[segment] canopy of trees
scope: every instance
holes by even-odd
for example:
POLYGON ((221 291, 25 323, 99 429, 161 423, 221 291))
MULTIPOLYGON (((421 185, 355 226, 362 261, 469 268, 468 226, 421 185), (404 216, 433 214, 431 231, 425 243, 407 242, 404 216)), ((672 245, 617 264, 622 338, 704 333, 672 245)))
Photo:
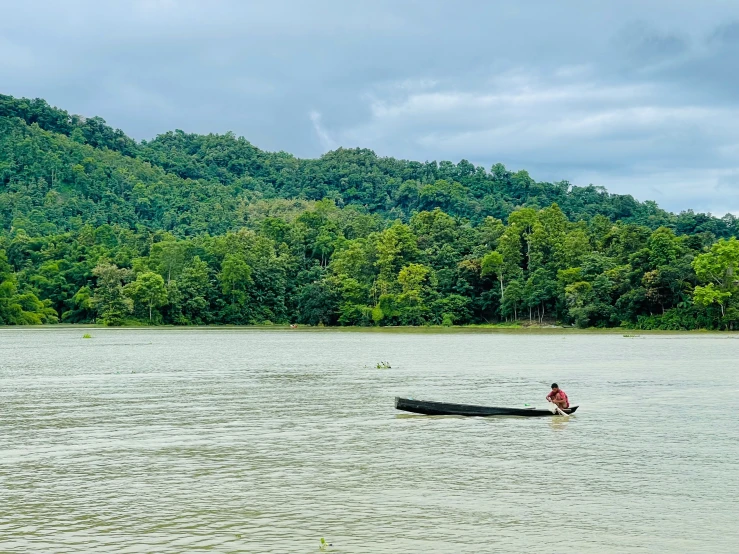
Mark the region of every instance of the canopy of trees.
POLYGON ((0 324, 97 321, 115 325, 130 321, 181 324, 249 324, 297 322, 332 325, 402 325, 491 323, 509 320, 555 321, 582 326, 628 326, 665 329, 734 328, 739 322, 739 224, 731 214, 721 218, 686 211, 676 215, 628 196, 609 194, 600 187, 536 182, 525 171, 511 172, 499 163, 488 170, 465 162, 414 162, 379 157, 365 149, 339 149, 311 161, 262 151, 235 135, 191 135, 176 131, 139 144, 100 119, 70 115, 43 102, 0 95, 0 324))

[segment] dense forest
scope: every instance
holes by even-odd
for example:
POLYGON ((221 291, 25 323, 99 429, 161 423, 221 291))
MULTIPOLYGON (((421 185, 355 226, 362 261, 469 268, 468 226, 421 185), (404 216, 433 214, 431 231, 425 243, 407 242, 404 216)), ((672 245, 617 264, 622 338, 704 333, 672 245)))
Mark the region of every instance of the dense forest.
POLYGON ((299 159, 284 152, 268 153, 233 135, 196 135, 175 131, 138 143, 97 117, 84 118, 50 106, 47 102, 0 95, 0 324, 84 323, 127 324, 205 324, 444 325, 528 322, 604 327, 623 326, 644 329, 734 329, 739 323, 739 221, 730 215, 719 218, 690 211, 674 214, 626 195, 610 194, 601 187, 534 181, 526 171, 511 172, 499 163, 488 169, 466 162, 416 162, 379 157, 365 149, 337 149, 317 159, 299 159))

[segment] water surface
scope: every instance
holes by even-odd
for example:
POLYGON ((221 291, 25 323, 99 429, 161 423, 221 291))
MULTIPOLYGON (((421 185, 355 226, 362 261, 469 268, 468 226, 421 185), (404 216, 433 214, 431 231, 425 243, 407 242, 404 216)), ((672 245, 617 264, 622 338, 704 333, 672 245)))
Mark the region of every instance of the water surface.
POLYGON ((651 335, 628 339, 619 335, 471 333, 367 333, 236 330, 91 330, 92 339, 83 339, 81 329, 0 329, 0 552, 227 552, 290 553, 317 552, 321 536, 333 544, 330 552, 416 553, 561 551, 584 552, 739 552, 739 340, 731 335, 651 335), (393 396, 510 406, 539 405, 554 379, 581 408, 572 418, 429 418, 394 411, 393 396), (378 361, 389 361, 393 369, 375 369, 378 361))

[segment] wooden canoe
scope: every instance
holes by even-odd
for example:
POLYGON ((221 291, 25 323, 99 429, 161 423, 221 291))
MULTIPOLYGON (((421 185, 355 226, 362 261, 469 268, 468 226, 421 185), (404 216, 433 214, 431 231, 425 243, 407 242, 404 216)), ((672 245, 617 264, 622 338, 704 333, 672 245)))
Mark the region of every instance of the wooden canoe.
MULTIPOLYGON (((536 417, 551 416, 555 415, 549 409, 525 408, 495 407, 417 400, 408 398, 395 397, 395 404, 396 409, 408 412, 427 415, 448 415, 485 417, 494 416, 513 416, 536 417)), ((563 411, 568 414, 573 414, 579 406, 571 406, 563 411)))

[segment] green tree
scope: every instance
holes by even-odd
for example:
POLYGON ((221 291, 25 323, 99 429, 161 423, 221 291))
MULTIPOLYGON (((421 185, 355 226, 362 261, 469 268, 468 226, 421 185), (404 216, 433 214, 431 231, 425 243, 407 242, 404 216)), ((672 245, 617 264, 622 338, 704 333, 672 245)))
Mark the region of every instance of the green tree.
POLYGON ((652 233, 649 239, 648 245, 650 253, 650 261, 653 268, 674 264, 677 259, 681 249, 677 238, 672 230, 665 227, 660 227, 652 233))
POLYGON ((57 314, 50 306, 51 302, 47 300, 41 301, 31 292, 19 293, 17 289, 16 278, 11 269, 4 250, 0 250, 0 325, 36 325, 44 323, 57 322, 57 314))
POLYGON ((42 301, 32 292, 18 292, 18 286, 17 277, 13 272, 5 251, 0 248, 0 325, 36 325, 44 323, 53 323, 57 321, 57 313, 51 306, 51 301, 47 299, 42 301))
POLYGON ((187 266, 185 266, 177 283, 180 296, 180 303, 179 307, 181 315, 180 323, 190 323, 201 324, 213 321, 213 315, 210 310, 209 298, 216 296, 211 286, 210 270, 207 263, 201 260, 199 256, 195 256, 187 266))
POLYGON ((425 301, 431 288, 430 277, 432 273, 430 268, 420 264, 410 264, 401 269, 398 275, 398 281, 401 286, 401 292, 397 297, 399 315, 402 324, 419 325, 424 324, 429 316, 429 308, 425 301))
MULTIPOLYGON (((514 256, 512 250, 507 256, 509 260, 520 259, 524 264, 524 269, 528 269, 532 267, 532 237, 536 245, 536 239, 542 234, 540 233, 535 238, 534 231, 540 225, 537 212, 534 208, 522 208, 512 212, 509 217, 509 226, 505 234, 512 238, 514 234, 518 235, 518 241, 512 240, 507 244, 504 240, 500 248, 515 248, 516 243, 520 249, 522 241, 525 246, 525 256, 520 253, 514 256)), ((542 243, 539 240, 537 246, 542 243)))
POLYGON ((171 239, 166 241, 159 242, 152 245, 150 256, 160 274, 166 277, 167 286, 171 283, 172 279, 176 279, 184 266, 185 260, 185 249, 183 244, 171 239))
POLYGON ((504 258, 499 252, 493 251, 484 256, 481 262, 481 276, 494 275, 497 277, 500 285, 500 291, 501 301, 504 297, 505 290, 504 283, 504 258))
MULTIPOLYGON (((728 308, 733 317, 736 302, 739 297, 739 277, 737 271, 739 267, 739 241, 733 237, 728 240, 720 240, 713 244, 708 252, 695 257, 692 265, 699 280, 707 284, 703 286, 697 285, 694 290, 694 299, 697 304, 704 307, 715 305, 719 306, 722 319, 726 317, 728 308)), ((725 324, 733 326, 733 318, 725 324)))
POLYGON ((523 304, 529 308, 529 319, 532 319, 533 310, 536 309, 537 320, 542 323, 548 306, 557 295, 557 283, 545 269, 539 268, 530 275, 525 284, 523 292, 523 304))
POLYGON ((515 229, 508 227, 506 231, 499 240, 498 250, 502 256, 502 270, 507 280, 517 279, 521 277, 523 272, 522 267, 524 260, 522 249, 522 243, 521 234, 515 229))
POLYGON ((379 235, 376 245, 377 260, 375 264, 379 271, 379 280, 387 286, 393 282, 401 267, 407 263, 415 261, 418 256, 418 250, 416 238, 408 226, 400 223, 395 223, 394 225, 379 235))
POLYGON ((70 309, 66 311, 62 314, 62 321, 68 323, 76 323, 88 321, 94 317, 95 307, 93 300, 93 291, 89 286, 84 285, 72 296, 70 309))
POLYGON ((298 322, 312 325, 337 325, 340 312, 339 308, 340 294, 339 283, 332 279, 326 278, 309 284, 303 287, 298 296, 298 322))
POLYGON ((114 326, 121 326, 127 317, 133 310, 133 301, 124 294, 124 283, 130 278, 130 271, 105 261, 101 261, 93 270, 93 275, 97 278, 97 282, 92 302, 101 320, 105 325, 114 326))
POLYGON ((231 305, 240 304, 244 304, 246 297, 246 292, 249 286, 252 282, 252 271, 243 258, 233 254, 229 254, 224 259, 221 265, 220 281, 223 293, 229 297, 231 305))
POLYGON ((565 298, 568 308, 570 317, 572 318, 577 326, 583 328, 588 326, 593 309, 593 305, 596 299, 593 287, 589 282, 579 281, 566 286, 565 291, 565 298))
POLYGON ((710 283, 705 286, 696 286, 694 292, 694 299, 697 304, 703 306, 708 307, 715 304, 719 306, 723 317, 725 314, 725 308, 726 302, 731 298, 732 293, 727 291, 723 291, 717 288, 714 283, 710 283))
POLYGON ((507 317, 512 315, 515 322, 518 318, 518 309, 524 298, 524 286, 517 280, 511 280, 506 289, 506 293, 501 304, 501 315, 507 317))
POLYGON ((135 280, 124 288, 124 292, 137 304, 144 306, 148 311, 148 318, 150 323, 152 322, 153 310, 167 304, 168 298, 167 291, 164 280, 161 275, 153 272, 145 272, 138 275, 135 280))
POLYGON ((729 240, 721 239, 712 245, 709 251, 696 257, 693 264, 697 276, 702 282, 713 283, 724 291, 731 291, 739 285, 737 281, 737 270, 739 266, 739 241, 733 237, 729 240))
POLYGON ((398 281, 402 288, 402 292, 408 294, 412 293, 419 294, 426 283, 431 272, 430 268, 427 267, 420 264, 410 264, 401 269, 398 275, 398 281))
POLYGON ((559 269, 578 267, 582 264, 583 260, 592 250, 589 238, 587 233, 584 229, 576 228, 566 234, 562 241, 556 245, 556 254, 553 261, 554 265, 559 269))

